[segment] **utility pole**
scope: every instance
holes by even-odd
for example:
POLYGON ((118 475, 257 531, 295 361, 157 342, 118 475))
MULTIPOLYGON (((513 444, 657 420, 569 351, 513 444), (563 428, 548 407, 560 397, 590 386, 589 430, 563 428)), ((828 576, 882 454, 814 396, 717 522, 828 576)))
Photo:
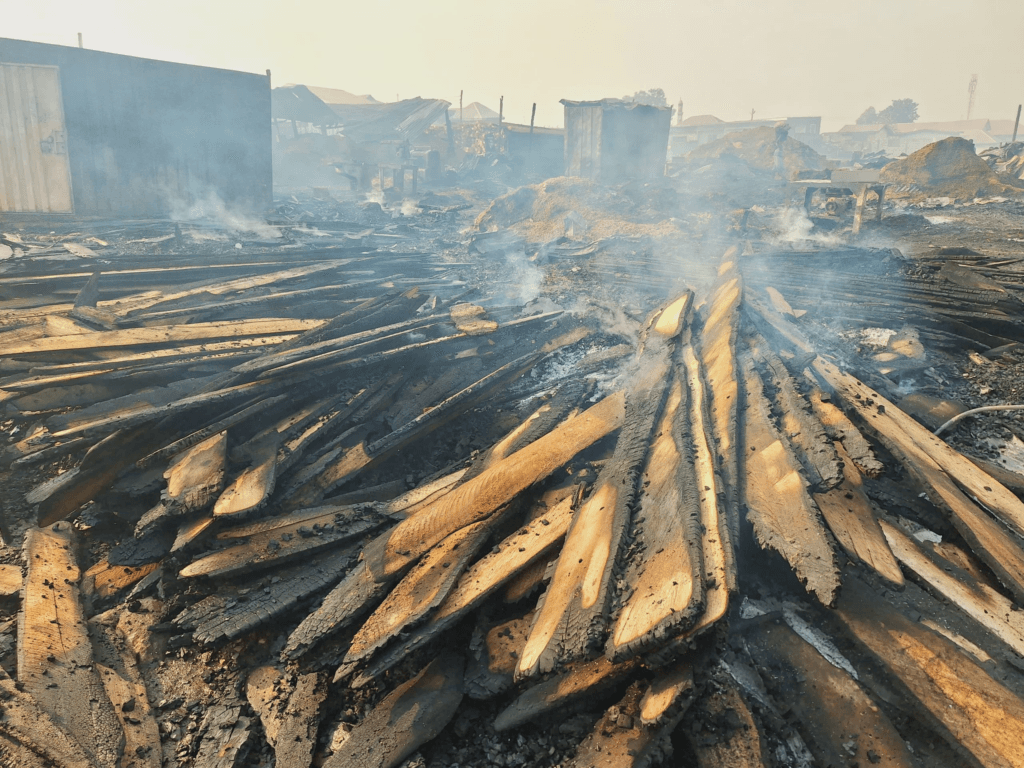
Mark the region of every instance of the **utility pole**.
POLYGON ((1013 135, 1011 143, 1017 142, 1016 140, 1020 119, 1021 115, 1021 111, 1022 105, 1018 105, 1018 107, 1013 135))
POLYGON ((81 32, 80 31, 77 35, 78 39, 78 46, 81 50, 84 46, 83 45, 83 36, 81 32))
POLYGON ((499 101, 499 107, 498 126, 500 127, 503 121, 503 96, 500 96, 499 101))

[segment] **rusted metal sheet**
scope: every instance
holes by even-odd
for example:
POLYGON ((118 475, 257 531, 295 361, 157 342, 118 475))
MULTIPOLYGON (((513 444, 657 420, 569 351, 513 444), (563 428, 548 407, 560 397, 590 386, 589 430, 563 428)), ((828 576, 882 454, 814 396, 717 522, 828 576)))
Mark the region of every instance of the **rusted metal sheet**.
POLYGON ((0 211, 17 212, 73 213, 70 170, 60 84, 60 73, 58 67, 12 64, 0 64, 0 211))

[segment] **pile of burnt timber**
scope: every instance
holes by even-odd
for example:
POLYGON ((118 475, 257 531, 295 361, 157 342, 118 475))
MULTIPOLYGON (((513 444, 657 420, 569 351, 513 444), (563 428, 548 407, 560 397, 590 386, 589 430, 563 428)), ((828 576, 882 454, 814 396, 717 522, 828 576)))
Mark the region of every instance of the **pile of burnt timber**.
MULTIPOLYGON (((18 765, 241 765, 252 750, 276 754, 277 766, 397 766, 423 747, 422 765, 655 765, 679 748, 700 766, 927 765, 1023 766, 1024 710, 1024 504, 1010 491, 903 412, 818 343, 824 324, 803 313, 788 270, 740 260, 733 250, 706 296, 686 292, 654 309, 633 339, 616 336, 560 311, 537 314, 467 303, 453 284, 401 290, 368 280, 354 293, 340 263, 333 315, 271 314, 247 278, 97 300, 102 277, 75 301, 10 311, 1 388, 23 424, 40 424, 7 454, 13 470, 58 463, 66 470, 28 492, 35 523, 24 536, 25 573, 16 636, 16 683, 5 678, 0 754, 18 765), (183 706, 160 675, 171 662, 201 667, 209 697, 183 706)), ((891 311, 923 323, 939 316, 1003 340, 1022 335, 1009 311, 1015 293, 953 311, 960 273, 930 293, 913 282, 891 311)), ((259 279, 302 280, 293 267, 259 279)), ((871 382, 889 382, 877 359, 871 382)), ((862 290, 882 296, 880 277, 862 290)))

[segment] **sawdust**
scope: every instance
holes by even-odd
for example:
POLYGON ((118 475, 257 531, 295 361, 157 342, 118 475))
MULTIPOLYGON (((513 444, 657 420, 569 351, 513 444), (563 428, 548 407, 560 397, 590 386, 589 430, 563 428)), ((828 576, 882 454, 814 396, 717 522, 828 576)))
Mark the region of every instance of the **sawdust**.
POLYGON ((692 167, 700 167, 724 158, 737 158, 744 161, 753 169, 772 172, 788 180, 801 171, 831 168, 835 165, 807 145, 788 136, 789 128, 785 124, 773 127, 763 126, 728 135, 697 148, 686 155, 686 163, 692 167))
POLYGON ((1024 190, 1010 185, 1001 180, 983 159, 976 154, 973 142, 959 137, 951 137, 926 146, 905 158, 890 163, 881 170, 881 180, 891 185, 887 191, 887 197, 919 201, 931 197, 949 197, 955 202, 964 202, 987 196, 1020 196, 1024 190))
POLYGON ((583 223, 575 228, 584 232, 584 239, 596 240, 616 236, 668 237, 679 233, 679 227, 672 218, 674 202, 666 197, 662 188, 639 189, 636 185, 619 188, 604 186, 585 179, 573 177, 557 177, 535 185, 521 187, 496 199, 476 218, 475 227, 481 231, 511 230, 530 242, 544 242, 562 237, 566 232, 566 216, 575 213, 574 219, 583 223))

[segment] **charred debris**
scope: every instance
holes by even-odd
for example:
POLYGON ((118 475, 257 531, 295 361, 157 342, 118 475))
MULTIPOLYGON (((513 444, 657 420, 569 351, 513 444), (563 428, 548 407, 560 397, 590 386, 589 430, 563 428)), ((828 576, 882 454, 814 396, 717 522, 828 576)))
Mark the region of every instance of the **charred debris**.
MULTIPOLYGON (((85 219, 5 225, 0 240, 0 378, 3 528, 0 574, 0 755, 17 766, 702 766, 1021 766, 1024 734, 1024 428, 1013 411, 962 415, 977 406, 1019 405, 1024 379, 1018 158, 1011 147, 982 159, 956 139, 929 146, 865 179, 840 174, 776 126, 704 146, 662 178, 611 182, 629 158, 575 157, 594 172, 524 184, 485 160, 416 191, 394 189, 368 203, 360 192, 280 195, 270 216, 196 221, 85 219), (887 185, 882 217, 862 216, 849 185, 887 185), (800 180, 820 182, 826 198, 807 198, 800 180)), ((661 124, 667 121, 608 102, 570 103, 661 124)))

